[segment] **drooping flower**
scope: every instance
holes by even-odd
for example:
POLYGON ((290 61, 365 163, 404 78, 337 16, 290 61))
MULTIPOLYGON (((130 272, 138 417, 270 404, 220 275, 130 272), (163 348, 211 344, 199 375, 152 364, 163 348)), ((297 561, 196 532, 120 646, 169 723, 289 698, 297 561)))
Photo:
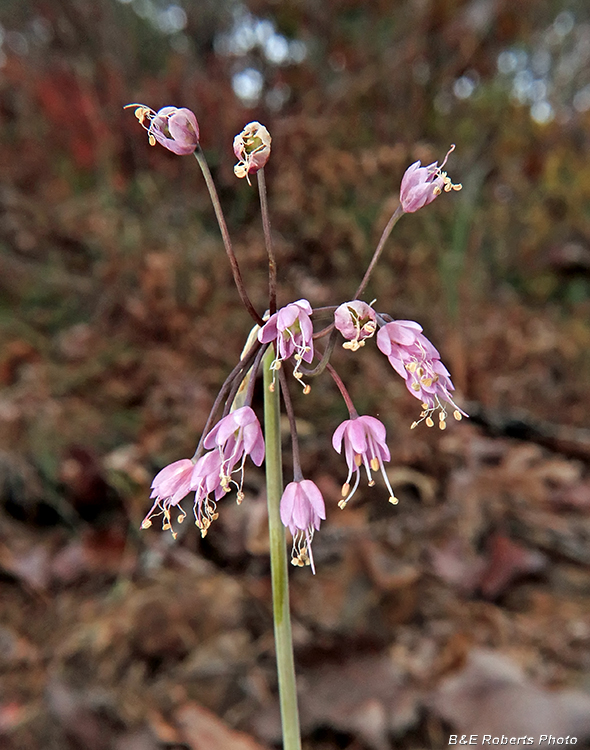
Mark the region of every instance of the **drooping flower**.
POLYGON ((217 501, 223 497, 230 489, 228 483, 223 484, 223 454, 217 450, 212 450, 200 457, 194 466, 191 478, 191 489, 195 491, 194 509, 195 524, 200 530, 201 536, 205 537, 212 522, 218 518, 217 507, 217 501))
POLYGON ((365 339, 372 337, 377 330, 376 313, 370 305, 360 300, 355 300, 341 304, 336 310, 334 316, 334 323, 336 328, 347 341, 343 344, 343 348, 356 351, 365 345, 365 339))
POLYGON ((261 427, 254 411, 249 405, 237 409, 221 419, 213 429, 209 432, 204 441, 204 447, 209 450, 216 446, 222 457, 220 469, 222 487, 229 487, 232 472, 239 462, 240 479, 239 483, 235 483, 238 488, 237 500, 240 504, 244 496, 242 491, 244 464, 248 454, 257 466, 261 466, 265 453, 265 445, 261 427))
POLYGON ((186 108, 178 108, 171 106, 165 107, 156 112, 150 108, 140 104, 126 105, 136 107, 135 114, 141 125, 147 130, 149 143, 153 146, 157 142, 167 149, 178 155, 188 155, 194 152, 199 142, 199 127, 196 117, 192 111, 186 108))
POLYGON ((386 428, 378 419, 367 415, 357 417, 344 421, 334 432, 332 443, 335 450, 340 454, 344 443, 344 453, 349 469, 348 476, 342 488, 342 498, 339 503, 339 508, 344 508, 357 490, 360 479, 360 468, 364 465, 366 472, 369 486, 374 486, 375 482, 371 473, 380 470, 389 493, 389 502, 396 505, 398 501, 392 489, 384 467, 383 462, 390 460, 390 454, 386 441, 386 428), (356 474, 352 491, 350 484, 353 473, 356 474))
POLYGON ((321 521, 326 518, 324 501, 321 492, 315 483, 310 480, 302 480, 289 483, 283 493, 280 503, 280 515, 282 523, 290 530, 293 537, 293 543, 291 559, 292 564, 296 566, 311 565, 312 571, 315 575, 315 568, 311 546, 315 530, 319 530, 321 521))
POLYGON ((235 137, 233 145, 234 152, 239 161, 234 167, 234 172, 237 177, 246 179, 250 185, 249 175, 255 173, 265 165, 270 155, 272 139, 268 130, 258 122, 254 121, 245 126, 241 133, 235 137))
MULTIPOLYGON (((299 370, 302 361, 311 363, 314 355, 313 342, 313 327, 310 317, 312 310, 310 303, 306 299, 301 299, 282 308, 272 315, 258 333, 258 338, 261 343, 275 342, 276 348, 276 356, 271 366, 275 370, 280 369, 282 361, 286 360, 293 356, 296 362, 293 375, 301 382, 302 374, 299 370)), ((304 385, 304 394, 309 392, 309 385, 304 385)))
POLYGON ((400 201, 402 209, 406 213, 414 212, 427 205, 443 192, 456 191, 461 190, 461 184, 453 184, 447 173, 442 170, 450 154, 455 148, 453 143, 440 167, 437 161, 427 166, 422 166, 420 161, 413 163, 406 171, 401 181, 400 194, 400 201))
MULTIPOLYGON (((152 517, 164 514, 163 527, 164 531, 170 529, 175 538, 177 534, 172 530, 170 512, 170 508, 176 506, 191 490, 191 479, 195 465, 190 459, 181 459, 163 468, 155 477, 152 483, 150 498, 155 499, 152 507, 142 522, 141 529, 148 529, 152 524, 152 517)), ((182 522, 186 515, 183 510, 179 508, 178 522, 182 522)))
POLYGON ((445 402, 453 406, 453 415, 456 420, 468 415, 454 403, 451 393, 454 389, 449 372, 440 359, 440 353, 422 333, 422 327, 414 321, 399 320, 390 322, 380 328, 377 335, 377 347, 387 356, 391 365, 404 380, 410 393, 422 402, 423 409, 419 420, 412 424, 412 430, 424 419, 429 427, 435 425, 431 415, 439 411, 439 429, 445 429, 447 416, 445 402))

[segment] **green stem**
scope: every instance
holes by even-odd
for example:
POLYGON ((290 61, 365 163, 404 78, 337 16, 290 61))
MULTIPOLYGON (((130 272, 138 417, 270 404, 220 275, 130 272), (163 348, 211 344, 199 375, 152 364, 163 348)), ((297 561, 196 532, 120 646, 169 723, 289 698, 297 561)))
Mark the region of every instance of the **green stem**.
POLYGON ((273 372, 270 367, 275 355, 273 346, 269 346, 263 360, 264 386, 264 410, 266 457, 265 462, 266 474, 273 604, 274 630, 284 750, 301 750, 301 746, 289 602, 288 579, 288 562, 286 545, 285 530, 280 518, 280 501, 283 489, 280 422, 280 391, 278 379, 275 379, 273 390, 273 372))

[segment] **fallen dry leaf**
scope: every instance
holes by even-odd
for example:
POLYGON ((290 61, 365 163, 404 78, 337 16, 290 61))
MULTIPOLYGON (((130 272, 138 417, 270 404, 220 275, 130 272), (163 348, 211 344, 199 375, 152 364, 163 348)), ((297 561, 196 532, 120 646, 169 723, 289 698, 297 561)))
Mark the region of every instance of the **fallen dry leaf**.
POLYGON ((268 750, 263 746, 245 733, 236 731, 228 727, 222 720, 209 710, 195 703, 189 703, 181 707, 175 714, 176 720, 180 727, 184 742, 193 750, 268 750))
POLYGON ((525 674, 518 664, 500 652, 484 649, 473 649, 469 654, 465 665, 459 672, 443 680, 432 696, 432 706, 435 713, 451 725, 456 732, 469 735, 478 735, 479 743, 474 747, 485 747, 481 742, 484 735, 516 737, 525 735, 533 737, 533 743, 526 746, 533 748, 541 747, 538 743, 541 733, 557 737, 576 736, 579 742, 590 736, 590 694, 579 691, 567 690, 550 691, 533 683, 525 674))

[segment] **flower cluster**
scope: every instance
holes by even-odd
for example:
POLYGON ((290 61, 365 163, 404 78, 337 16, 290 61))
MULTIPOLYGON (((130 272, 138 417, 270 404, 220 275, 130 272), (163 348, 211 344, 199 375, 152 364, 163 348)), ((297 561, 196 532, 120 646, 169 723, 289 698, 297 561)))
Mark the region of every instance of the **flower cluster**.
MULTIPOLYGON (((233 169, 237 177, 247 179, 258 173, 265 244, 269 259, 269 311, 262 317, 250 301, 232 248, 218 198, 200 148, 196 155, 212 198, 225 247, 240 296, 255 323, 239 362, 226 380, 213 407, 202 438, 193 458, 176 461, 160 471, 152 482, 152 507, 141 525, 148 529, 154 517, 163 515, 163 528, 172 530, 172 508, 178 508, 177 522, 182 522, 186 515, 179 503, 192 492, 195 523, 204 537, 218 514, 217 503, 235 487, 237 504, 243 501, 244 466, 247 456, 259 467, 265 459, 265 444, 260 423, 251 406, 258 368, 264 359, 272 372, 271 392, 275 390, 278 377, 291 430, 293 453, 293 480, 284 488, 279 508, 281 521, 293 536, 291 562, 297 566, 309 565, 315 573, 312 540, 327 514, 324 499, 316 483, 303 477, 300 465, 297 428, 284 369, 289 369, 308 395, 310 387, 304 380, 328 371, 342 395, 350 416, 335 429, 331 443, 338 454, 343 454, 348 470, 338 505, 343 509, 358 490, 363 470, 370 488, 375 485, 375 475, 381 474, 391 504, 398 504, 385 465, 391 459, 384 423, 371 415, 359 415, 342 380, 329 361, 338 333, 344 338, 343 349, 356 353, 375 335, 377 348, 386 356, 396 373, 402 377, 410 394, 422 403, 421 415, 410 427, 415 428, 422 420, 431 428, 437 413, 440 430, 446 428, 449 408, 457 421, 467 414, 453 401, 454 386, 438 352, 416 321, 395 320, 359 299, 396 221, 403 215, 424 208, 444 192, 462 189, 442 171, 455 146, 451 146, 444 160, 423 167, 419 160, 406 169, 400 184, 399 205, 385 229, 354 299, 337 306, 314 310, 306 298, 276 308, 276 265, 269 222, 263 169, 270 156, 272 139, 268 130, 258 122, 251 122, 234 138, 233 149, 238 162, 233 169), (313 328, 316 320, 327 313, 333 316, 328 326, 313 328), (225 403, 222 418, 215 424, 216 412, 225 403), (326 345, 317 347, 317 340, 328 336, 326 345)), ((195 115, 186 108, 164 107, 156 112, 143 105, 134 105, 136 117, 148 133, 149 144, 159 143, 176 154, 191 154, 199 147, 199 127, 195 115)))

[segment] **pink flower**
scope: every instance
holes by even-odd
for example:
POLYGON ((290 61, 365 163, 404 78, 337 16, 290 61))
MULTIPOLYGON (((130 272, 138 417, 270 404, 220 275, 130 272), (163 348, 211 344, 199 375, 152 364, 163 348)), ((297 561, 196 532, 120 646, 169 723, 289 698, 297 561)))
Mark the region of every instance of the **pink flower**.
MULTIPOLYGON (((310 303, 306 299, 301 299, 282 308, 272 315, 258 333, 258 338, 261 343, 276 342, 276 357, 272 364, 274 370, 280 369, 281 362, 293 356, 296 362, 293 375, 299 380, 303 377, 299 370, 302 361, 311 363, 314 355, 313 342, 313 327, 310 317, 312 310, 310 303)), ((309 386, 304 386, 304 393, 309 393, 309 386)))
POLYGON ((415 162, 406 171, 402 179, 400 190, 400 200, 403 211, 407 213, 416 211, 432 202, 442 191, 461 190, 461 185, 452 183, 446 172, 441 171, 455 146, 452 145, 440 166, 435 162, 427 166, 422 167, 420 161, 415 162))
POLYGON ((196 117, 192 111, 186 108, 178 108, 171 106, 164 107, 157 112, 143 105, 126 105, 130 106, 136 106, 135 114, 140 123, 148 132, 149 143, 153 146, 157 142, 167 149, 178 155, 188 155, 194 152, 199 142, 199 127, 196 117))
POLYGON ((238 486, 238 499, 240 503, 243 497, 242 489, 244 463, 247 455, 250 455, 253 461, 257 466, 261 466, 265 453, 265 446, 261 427, 255 413, 250 406, 245 406, 235 410, 220 420, 214 428, 209 432, 204 441, 204 447, 209 450, 216 445, 222 456, 221 472, 222 478, 222 484, 229 484, 234 467, 240 462, 241 480, 238 486))
POLYGON ((292 564, 296 566, 311 565, 312 571, 315 575, 315 569, 311 547, 315 530, 319 530, 321 521, 326 519, 324 502, 321 492, 315 483, 310 480, 302 480, 289 483, 283 493, 280 503, 280 515, 282 523, 290 530, 293 537, 293 544, 291 560, 292 564))
MULTIPOLYGON (((154 504, 142 522, 141 529, 148 529, 152 524, 152 517, 162 514, 164 515, 163 530, 171 529, 170 508, 177 505, 191 490, 191 479, 195 464, 189 459, 181 459, 165 467, 157 474, 152 483, 151 499, 155 498, 154 504)), ((177 520, 182 523, 186 514, 179 508, 181 514, 177 520)), ((177 534, 172 531, 174 538, 177 534)))
POLYGON ((364 339, 372 337, 377 329, 376 314, 372 307, 366 303, 359 300, 355 300, 342 304, 335 310, 334 321, 335 326, 340 332, 344 338, 349 339, 343 344, 343 348, 356 351, 361 347, 365 345, 364 339))
POLYGON ((412 423, 412 428, 425 419, 429 427, 435 425, 431 415, 439 410, 439 428, 446 429, 447 412, 443 402, 450 404, 454 408, 453 417, 458 420, 468 415, 454 403, 451 393, 454 389, 449 372, 441 361, 439 352, 422 333, 422 327, 414 321, 399 320, 388 323, 381 328, 377 335, 377 347, 387 356, 391 365, 404 380, 410 393, 422 402, 423 410, 418 421, 412 423))
POLYGON ((340 454, 344 442, 344 451, 349 470, 347 478, 342 488, 342 498, 339 503, 339 508, 344 508, 355 492, 358 487, 360 479, 360 467, 364 465, 370 487, 375 484, 371 471, 380 470, 390 494, 389 500, 393 505, 398 502, 390 485, 383 463, 390 460, 390 454, 386 441, 386 430, 384 425, 375 417, 364 415, 344 421, 335 431, 332 442, 334 449, 340 454), (350 483, 353 473, 357 475, 351 492, 350 483))
POLYGON ((270 155, 272 139, 268 130, 258 122, 254 121, 245 126, 242 132, 235 137, 233 147, 234 152, 239 161, 234 167, 234 172, 237 177, 242 178, 246 177, 250 185, 249 175, 255 173, 265 165, 270 155))
POLYGON ((196 491, 193 510, 196 525, 200 530, 201 536, 205 537, 212 522, 218 518, 217 507, 217 501, 223 497, 230 490, 228 482, 223 483, 223 454, 217 450, 212 450, 201 457, 194 466, 191 478, 191 489, 196 491))

